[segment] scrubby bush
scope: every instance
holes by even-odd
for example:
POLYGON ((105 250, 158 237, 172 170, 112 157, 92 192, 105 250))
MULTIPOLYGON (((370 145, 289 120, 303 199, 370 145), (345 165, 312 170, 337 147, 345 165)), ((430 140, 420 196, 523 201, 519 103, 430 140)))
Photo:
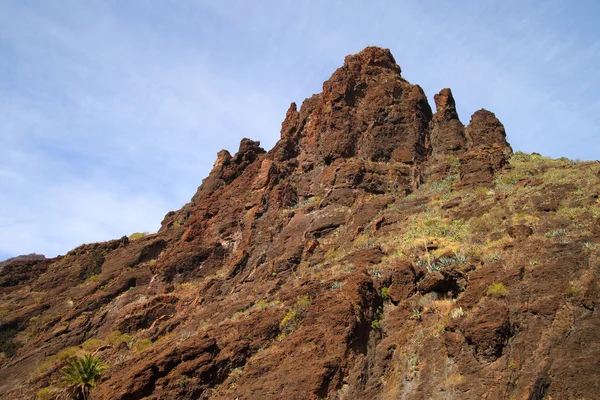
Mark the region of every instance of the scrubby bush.
POLYGON ((565 229, 558 229, 546 233, 545 236, 548 238, 559 238, 565 236, 567 232, 566 231, 565 229))
POLYGON ((345 283, 340 281, 336 281, 334 282, 333 282, 330 288, 332 290, 337 290, 343 288, 344 284, 345 283))
POLYGON ((383 287, 381 290, 381 295, 382 299, 386 300, 390 298, 390 288, 388 287, 383 287))
POLYGON ((307 295, 299 297, 295 305, 288 310, 286 314, 280 322, 279 326, 282 334, 281 338, 286 335, 291 333, 297 329, 306 312, 308 308, 312 303, 312 299, 307 295))
POLYGON ((412 311, 411 319, 415 320, 419 320, 419 322, 422 318, 422 315, 420 310, 418 308, 414 308, 412 311))
POLYGON ((493 253, 489 255, 486 257, 486 261, 490 262, 490 263, 498 261, 502 259, 502 256, 497 252, 493 252, 493 253))
POLYGON ((106 344, 100 339, 94 338, 90 338, 81 344, 81 347, 85 350, 91 352, 95 351, 102 346, 106 344))
POLYGON ((502 298, 500 297, 505 297, 508 293, 508 291, 502 283, 493 283, 488 287, 487 291, 487 295, 493 297, 502 298))
POLYGON ((133 347, 133 349, 137 352, 141 352, 146 350, 152 346, 152 341, 148 339, 141 339, 136 341, 133 347))
POLYGON ((43 388, 38 391, 36 399, 39 400, 50 400, 56 395, 56 391, 55 389, 50 387, 45 387, 47 388, 43 388))
POLYGON ((107 335, 106 340, 109 344, 115 347, 119 346, 122 343, 129 343, 132 339, 131 335, 121 333, 120 331, 116 330, 107 335))
POLYGON ((132 241, 134 241, 143 237, 144 237, 150 233, 147 232, 134 232, 129 236, 129 240, 132 241))
POLYGON ((80 351, 80 347, 69 347, 64 349, 57 353, 57 356, 60 361, 64 361, 68 360, 72 358, 80 351))

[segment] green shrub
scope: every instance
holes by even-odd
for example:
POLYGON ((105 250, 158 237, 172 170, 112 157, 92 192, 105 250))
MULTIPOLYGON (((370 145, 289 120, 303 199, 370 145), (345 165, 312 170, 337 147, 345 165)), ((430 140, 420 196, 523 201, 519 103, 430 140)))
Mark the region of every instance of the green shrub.
POLYGON ((131 336, 127 334, 123 334, 119 331, 117 330, 112 332, 108 335, 107 336, 105 340, 111 345, 115 347, 119 346, 122 342, 128 343, 132 340, 131 336))
POLYGON ((50 387, 46 387, 39 390, 37 394, 37 400, 50 400, 55 396, 56 392, 54 388, 50 387))
POLYGON ((87 399, 91 390, 93 390, 96 385, 97 381, 108 366, 102 363, 98 357, 86 353, 85 355, 70 362, 63 370, 63 380, 68 387, 72 389, 76 393, 80 393, 84 399, 87 399))
POLYGON ((493 283, 488 287, 487 291, 487 295, 493 297, 501 298, 506 296, 508 293, 508 291, 502 283, 493 283))
POLYGON ((447 164, 451 167, 457 172, 458 172, 458 168, 460 167, 460 159, 457 157, 452 155, 448 155, 446 160, 447 164))
POLYGON ((490 191, 490 189, 486 187, 478 187, 473 192, 476 197, 481 199, 485 198, 489 195, 490 191))
POLYGON ((371 328, 374 329, 380 329, 381 325, 380 324, 381 320, 383 319, 384 313, 383 305, 379 305, 374 311, 371 323, 371 328))
POLYGON ((556 229, 558 230, 551 231, 546 233, 545 236, 548 238, 559 238, 565 236, 567 232, 566 231, 565 229, 556 229))
POLYGON ((283 331, 287 331, 290 333, 294 331, 300 323, 300 319, 299 319, 297 310, 294 308, 290 308, 280 322, 280 329, 283 331))
POLYGON ((381 297, 385 300, 389 299, 390 297, 390 291, 389 287, 383 287, 381 290, 381 297))
POLYGON ((438 263, 442 269, 443 268, 453 265, 455 263, 454 258, 448 257, 440 257, 438 261, 438 263))
POLYGON ((146 350, 152 346, 154 344, 148 339, 141 339, 136 341, 133 347, 134 351, 138 352, 142 352, 146 350))
POLYGON ((69 347, 64 349, 57 353, 57 356, 60 361, 65 361, 73 357, 80 351, 80 347, 69 347))
POLYGON ((308 295, 304 295, 299 297, 296 303, 296 308, 302 312, 306 310, 312 303, 312 299, 308 295))
POLYGON ((422 318, 421 312, 418 308, 414 308, 412 312, 412 314, 411 319, 418 320, 420 321, 422 318))
POLYGON ((356 237, 356 238, 353 242, 353 247, 360 248, 364 248, 369 247, 369 244, 371 241, 370 237, 368 233, 364 233, 356 237))
POLYGON ((463 241, 468 235, 468 226, 463 220, 448 220, 442 217, 438 211, 429 211, 425 213, 415 215, 409 223, 405 237, 408 240, 412 239, 437 238, 446 238, 455 241, 463 241))
POLYGON ((90 338, 81 344, 81 347, 85 350, 91 352, 95 351, 102 346, 105 345, 105 342, 99 339, 95 338, 90 338))
POLYGON ((264 300, 262 299, 260 300, 254 304, 254 307, 259 310, 261 311, 267 308, 268 307, 268 303, 264 300))
POLYGON ((295 305, 289 309, 286 314, 280 322, 279 326, 281 331, 284 335, 291 333, 297 329, 306 312, 308 308, 312 303, 312 299, 307 295, 305 295, 298 298, 295 305))
POLYGON ((495 252, 486 257, 486 260, 489 262, 495 262, 501 260, 502 257, 501 256, 498 252, 495 252))
POLYGON ((129 238, 130 241, 134 241, 143 237, 144 237, 150 233, 147 232, 135 232, 130 235, 129 238))

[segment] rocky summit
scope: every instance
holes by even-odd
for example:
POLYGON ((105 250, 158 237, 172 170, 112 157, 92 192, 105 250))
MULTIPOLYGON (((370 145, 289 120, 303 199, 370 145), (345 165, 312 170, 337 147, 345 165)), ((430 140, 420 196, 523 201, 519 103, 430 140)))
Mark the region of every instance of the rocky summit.
POLYGON ((504 126, 490 110, 475 111, 466 127, 459 118, 450 88, 435 94, 435 112, 421 88, 406 81, 390 50, 370 46, 345 61, 323 85, 322 92, 288 108, 277 145, 267 152, 251 139, 242 139, 237 153, 219 152, 213 168, 187 205, 166 215, 158 232, 84 245, 56 258, 26 257, 11 260, 0 266, 0 395, 5 399, 56 398, 127 399, 595 399, 600 398, 600 283, 600 164, 515 152, 507 142, 504 126), (103 366, 85 391, 64 379, 68 370, 86 354, 103 366))

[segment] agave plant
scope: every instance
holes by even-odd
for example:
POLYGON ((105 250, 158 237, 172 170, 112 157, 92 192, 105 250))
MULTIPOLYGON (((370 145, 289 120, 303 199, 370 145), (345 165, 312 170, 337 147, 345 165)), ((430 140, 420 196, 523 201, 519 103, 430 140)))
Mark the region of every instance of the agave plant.
POLYGON ((84 399, 88 399, 89 393, 96 385, 97 381, 108 366, 102 363, 98 357, 90 354, 86 354, 81 357, 79 357, 68 363, 68 364, 63 370, 63 374, 64 382, 72 389, 76 392, 79 392, 84 399))

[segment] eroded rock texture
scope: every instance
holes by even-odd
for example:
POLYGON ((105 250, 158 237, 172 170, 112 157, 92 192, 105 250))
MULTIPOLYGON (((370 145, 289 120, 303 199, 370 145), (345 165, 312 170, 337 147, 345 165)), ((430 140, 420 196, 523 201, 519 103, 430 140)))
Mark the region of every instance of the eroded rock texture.
POLYGON ((70 357, 93 351, 110 366, 90 396, 95 399, 487 399, 598 398, 598 382, 600 346, 598 310, 599 216, 597 165, 546 159, 537 155, 513 154, 503 126, 489 110, 476 111, 466 127, 460 122, 450 88, 435 95, 436 110, 433 114, 422 88, 406 81, 389 50, 369 47, 347 59, 323 86, 323 91, 305 100, 300 108, 292 103, 282 124, 280 141, 267 153, 258 142, 243 138, 236 154, 221 150, 212 170, 187 205, 166 215, 159 232, 132 241, 127 238, 82 246, 57 259, 19 259, 0 268, 0 327, 3 356, 0 360, 0 394, 7 399, 31 398, 42 388, 55 397, 62 396, 61 369, 70 357))

